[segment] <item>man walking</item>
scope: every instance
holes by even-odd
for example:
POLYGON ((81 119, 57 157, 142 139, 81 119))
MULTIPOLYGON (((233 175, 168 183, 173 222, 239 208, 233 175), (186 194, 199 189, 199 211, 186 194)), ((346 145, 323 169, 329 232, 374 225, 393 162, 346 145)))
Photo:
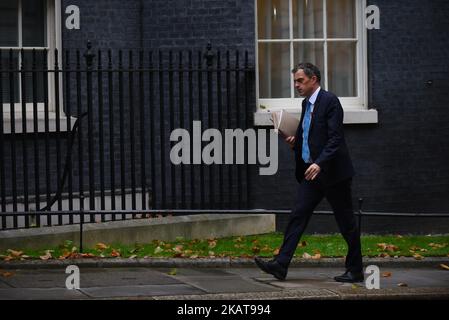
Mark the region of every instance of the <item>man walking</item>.
POLYGON ((302 104, 302 113, 296 136, 286 137, 286 142, 294 149, 296 165, 296 178, 299 183, 296 193, 296 203, 291 213, 289 222, 284 235, 284 239, 278 255, 272 260, 266 262, 259 258, 254 259, 259 268, 280 280, 285 280, 289 265, 302 235, 314 210, 325 196, 332 208, 340 231, 348 245, 348 252, 345 263, 346 271, 343 275, 333 278, 339 282, 360 282, 364 280, 363 271, 360 236, 352 206, 351 185, 354 171, 344 137, 343 128, 343 110, 339 100, 335 95, 322 89, 320 85, 321 77, 320 70, 314 65, 310 63, 301 63, 292 70, 294 77, 294 85, 299 94, 305 98, 302 104))

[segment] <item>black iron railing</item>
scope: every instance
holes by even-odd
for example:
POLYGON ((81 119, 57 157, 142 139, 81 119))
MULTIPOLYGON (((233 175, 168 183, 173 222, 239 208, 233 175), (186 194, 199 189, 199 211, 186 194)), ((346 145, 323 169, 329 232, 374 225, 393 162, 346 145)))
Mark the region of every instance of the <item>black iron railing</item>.
POLYGON ((219 130, 251 127, 255 101, 254 66, 250 66, 248 52, 215 50, 209 44, 206 50, 194 51, 93 50, 89 42, 86 51, 67 50, 63 52, 40 50, 0 51, 0 229, 80 223, 79 214, 71 214, 84 208, 90 212, 84 221, 89 222, 134 218, 148 210, 241 209, 250 209, 250 165, 173 165, 170 161, 170 133, 177 128, 185 128, 192 134, 194 121, 201 121, 202 129, 215 128, 219 130), (7 213, 30 213, 23 216, 7 213))

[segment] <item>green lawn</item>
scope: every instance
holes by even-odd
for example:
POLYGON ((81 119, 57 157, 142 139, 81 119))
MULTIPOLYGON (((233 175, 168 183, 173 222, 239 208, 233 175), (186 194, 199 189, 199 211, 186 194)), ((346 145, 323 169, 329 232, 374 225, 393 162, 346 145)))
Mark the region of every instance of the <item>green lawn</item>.
MULTIPOLYGON (((216 239, 186 240, 180 238, 176 241, 172 242, 153 241, 152 243, 130 245, 98 243, 95 248, 85 248, 83 257, 180 257, 189 258, 212 257, 248 257, 259 256, 272 257, 282 242, 282 233, 271 233, 263 235, 235 237, 216 239)), ((372 257, 381 256, 413 256, 417 259, 429 256, 449 256, 449 235, 437 236, 406 236, 392 235, 390 236, 362 236, 362 247, 363 255, 372 257)), ((306 235, 301 240, 296 252, 296 256, 317 259, 324 257, 343 257, 346 253, 346 244, 340 235, 306 235)), ((70 241, 66 242, 55 248, 42 248, 42 250, 28 250, 24 248, 12 248, 6 252, 0 253, 0 259, 7 260, 14 260, 26 258, 51 259, 80 257, 77 246, 70 241)))

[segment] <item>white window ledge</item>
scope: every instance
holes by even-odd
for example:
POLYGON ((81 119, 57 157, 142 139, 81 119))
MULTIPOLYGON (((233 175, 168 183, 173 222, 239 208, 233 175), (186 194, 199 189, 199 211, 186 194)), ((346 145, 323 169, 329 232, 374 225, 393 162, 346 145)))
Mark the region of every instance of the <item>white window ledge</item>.
MULTIPOLYGON (((59 132, 66 132, 72 129, 77 118, 71 117, 71 128, 68 130, 67 127, 67 117, 61 112, 59 119, 60 125, 59 132)), ((9 112, 5 112, 3 115, 3 134, 11 134, 11 116, 9 112)), ((26 112, 26 133, 34 133, 34 117, 32 112, 26 112)), ((15 133, 22 133, 23 126, 22 113, 17 111, 14 118, 15 126, 15 133)), ((56 132, 56 112, 49 112, 48 117, 48 132, 56 132)), ((37 124, 38 132, 45 133, 45 115, 43 111, 38 111, 37 124)))
MULTIPOLYGON (((370 110, 362 109, 345 109, 344 112, 344 124, 374 124, 378 123, 378 113, 376 109, 368 109, 370 110)), ((259 111, 254 113, 254 126, 272 126, 272 123, 270 119, 270 113, 265 111, 259 111)), ((298 110, 290 113, 299 118, 301 114, 298 110)))

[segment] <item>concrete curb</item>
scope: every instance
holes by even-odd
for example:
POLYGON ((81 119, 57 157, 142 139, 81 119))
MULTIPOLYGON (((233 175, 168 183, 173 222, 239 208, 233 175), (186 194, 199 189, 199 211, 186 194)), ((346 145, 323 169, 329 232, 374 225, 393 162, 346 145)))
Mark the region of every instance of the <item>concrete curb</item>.
POLYGON ((401 288, 389 289, 369 290, 361 288, 344 290, 316 289, 292 289, 274 292, 231 293, 224 293, 197 295, 179 295, 167 296, 141 297, 141 299, 160 300, 280 300, 278 299, 287 300, 445 300, 449 299, 449 288, 401 288))
MULTIPOLYGON (((196 259, 180 258, 140 258, 136 259, 114 258, 93 258, 77 259, 55 260, 29 260, 0 262, 0 269, 48 269, 63 268, 69 265, 75 265, 86 268, 120 268, 135 267, 180 268, 184 267, 205 268, 222 268, 255 267, 253 258, 229 258, 200 258, 196 259)), ((414 258, 403 257, 399 258, 364 258, 364 266, 375 265, 380 267, 401 268, 424 268, 433 267, 438 268, 440 264, 444 264, 449 265, 449 257, 439 257, 425 258, 422 260, 415 260, 414 258)), ((290 267, 344 267, 344 258, 324 258, 319 260, 293 259, 290 267)))

